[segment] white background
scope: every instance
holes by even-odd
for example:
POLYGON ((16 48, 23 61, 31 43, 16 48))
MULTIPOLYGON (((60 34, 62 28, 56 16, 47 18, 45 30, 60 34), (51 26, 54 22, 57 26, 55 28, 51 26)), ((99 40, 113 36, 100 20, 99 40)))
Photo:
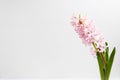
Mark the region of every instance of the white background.
POLYGON ((95 79, 100 79, 98 66, 96 58, 92 56, 90 52, 90 48, 83 45, 81 40, 76 33, 70 23, 70 19, 73 14, 79 13, 88 17, 88 18, 93 20, 97 28, 99 28, 101 32, 102 32, 104 36, 106 41, 108 41, 111 49, 115 46, 116 46, 117 50, 114 62, 112 69, 111 76, 112 79, 120 79, 120 23, 120 1, 118 0, 0 0, 0 78, 13 78, 17 79, 22 78, 26 78, 30 79, 37 78, 44 79, 48 78, 53 79, 62 79, 69 78, 67 79, 75 78, 88 79, 86 78, 95 79))

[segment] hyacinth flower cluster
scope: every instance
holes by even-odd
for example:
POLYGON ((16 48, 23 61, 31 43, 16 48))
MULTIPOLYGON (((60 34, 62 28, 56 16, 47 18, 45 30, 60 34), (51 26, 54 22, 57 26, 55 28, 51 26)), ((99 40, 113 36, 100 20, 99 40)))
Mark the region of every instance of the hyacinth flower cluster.
POLYGON ((73 15, 71 23, 74 28, 76 32, 82 40, 82 42, 86 45, 90 46, 92 49, 92 50, 97 57, 97 59, 99 67, 100 72, 101 80, 109 80, 109 78, 113 62, 115 53, 116 51, 116 50, 115 46, 111 53, 111 55, 109 55, 109 49, 107 41, 106 43, 103 36, 98 30, 99 29, 96 29, 95 25, 94 25, 92 20, 87 19, 86 17, 82 17, 79 15, 78 17, 74 16, 73 15))

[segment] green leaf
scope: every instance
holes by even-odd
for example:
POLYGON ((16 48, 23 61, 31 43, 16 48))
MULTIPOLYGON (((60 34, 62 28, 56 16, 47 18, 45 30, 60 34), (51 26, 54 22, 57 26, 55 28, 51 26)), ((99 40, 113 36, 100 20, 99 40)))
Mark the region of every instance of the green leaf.
POLYGON ((105 51, 104 52, 104 56, 106 60, 107 63, 109 58, 109 57, 108 53, 109 55, 109 49, 108 44, 109 43, 105 42, 106 47, 107 47, 105 51))
POLYGON ((97 57, 99 68, 101 79, 102 80, 104 80, 104 65, 102 59, 100 55, 102 53, 97 52, 97 57))
POLYGON ((112 52, 108 61, 107 70, 106 75, 109 80, 109 78, 112 66, 113 63, 116 50, 115 46, 112 52))
POLYGON ((107 64, 108 63, 109 55, 108 56, 109 52, 109 47, 107 47, 105 53, 104 51, 104 56, 106 60, 107 64))

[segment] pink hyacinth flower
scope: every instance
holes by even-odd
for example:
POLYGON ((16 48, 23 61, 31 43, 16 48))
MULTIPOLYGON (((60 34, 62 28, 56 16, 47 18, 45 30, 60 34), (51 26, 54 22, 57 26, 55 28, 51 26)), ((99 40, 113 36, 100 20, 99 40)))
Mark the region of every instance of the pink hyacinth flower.
POLYGON ((103 52, 104 51, 106 47, 105 46, 105 42, 103 37, 96 28, 95 25, 94 25, 92 20, 88 20, 87 18, 78 17, 74 16, 73 15, 71 23, 75 30, 78 34, 80 38, 81 38, 83 43, 86 45, 87 45, 91 46, 93 42, 95 44, 97 49, 98 49, 99 52, 103 52))

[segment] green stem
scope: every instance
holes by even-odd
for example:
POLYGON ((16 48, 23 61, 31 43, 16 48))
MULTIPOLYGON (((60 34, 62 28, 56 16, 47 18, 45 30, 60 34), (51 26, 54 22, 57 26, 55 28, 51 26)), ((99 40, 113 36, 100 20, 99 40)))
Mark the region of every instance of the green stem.
POLYGON ((105 58, 102 52, 101 54, 98 50, 99 49, 95 47, 97 46, 93 43, 93 47, 95 48, 97 54, 99 66, 101 78, 101 80, 108 80, 107 75, 106 77, 106 72, 107 68, 106 70, 107 66, 107 63, 105 58), (103 63, 103 67, 102 65, 103 63))

